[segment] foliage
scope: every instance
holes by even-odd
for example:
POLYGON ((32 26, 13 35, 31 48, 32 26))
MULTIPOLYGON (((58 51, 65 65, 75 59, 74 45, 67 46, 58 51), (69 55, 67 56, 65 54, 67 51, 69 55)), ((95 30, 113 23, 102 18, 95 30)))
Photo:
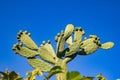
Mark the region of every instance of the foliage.
MULTIPOLYGON (((15 71, 9 72, 7 69, 6 72, 4 72, 0 71, 1 76, 0 74, 1 77, 0 80, 24 80, 23 78, 20 78, 19 73, 18 75, 15 71)), ((82 76, 79 72, 75 71, 70 71, 72 72, 68 72, 67 76, 68 76, 67 80, 92 80, 96 77, 92 77, 88 76, 90 77, 86 76, 82 76)), ((27 73, 27 78, 25 80, 36 80, 36 73, 39 77, 40 76, 42 75, 41 71, 38 70, 40 69, 35 69, 35 70, 27 72, 26 75, 27 73)), ((62 72, 60 67, 58 66, 56 66, 51 69, 49 74, 48 75, 47 77, 46 75, 44 80, 49 80, 51 76, 52 77, 54 74, 61 73, 62 72)), ((100 74, 96 76, 97 80, 106 80, 106 79, 102 74, 101 72, 100 74)))
POLYGON ((36 80, 36 75, 41 76, 42 76, 42 72, 38 69, 36 69, 32 71, 29 71, 25 74, 27 74, 27 78, 24 80, 36 80))
POLYGON ((68 72, 68 80, 79 80, 83 77, 78 73, 80 72, 77 72, 73 71, 75 72, 71 71, 73 72, 68 72))
POLYGON ((25 79, 21 78, 19 74, 18 74, 14 71, 9 72, 7 69, 6 72, 4 72, 0 71, 0 74, 1 78, 0 79, 3 80, 23 80, 25 79))

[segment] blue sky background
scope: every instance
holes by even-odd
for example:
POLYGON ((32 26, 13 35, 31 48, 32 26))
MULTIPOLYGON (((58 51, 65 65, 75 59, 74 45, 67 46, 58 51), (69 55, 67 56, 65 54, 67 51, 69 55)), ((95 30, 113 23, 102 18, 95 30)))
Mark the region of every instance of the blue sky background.
MULTIPOLYGON (((68 67, 70 71, 79 71, 82 75, 91 76, 95 76, 101 72, 108 80, 115 80, 120 77, 120 35, 120 28, 119 30, 120 24, 120 1, 118 0, 0 0, 0 71, 5 71, 6 67, 7 69, 8 67, 11 72, 13 70, 20 73, 22 77, 26 77, 25 73, 30 70, 32 70, 31 66, 29 66, 26 59, 18 55, 15 55, 13 51, 11 49, 13 45, 13 44, 17 42, 16 36, 19 30, 27 30, 32 34, 32 38, 39 46, 43 40, 48 40, 49 38, 52 42, 52 44, 55 48, 54 36, 63 29, 64 29, 66 25, 70 23, 74 25, 75 26, 82 26, 86 33, 85 37, 91 34, 95 34, 100 37, 102 43, 109 41, 114 41, 115 45, 112 49, 108 50, 104 50, 100 49, 98 51, 91 55, 87 56, 77 56, 73 61, 68 64, 68 67)), ((43 78, 44 77, 39 78, 42 80, 43 78)))

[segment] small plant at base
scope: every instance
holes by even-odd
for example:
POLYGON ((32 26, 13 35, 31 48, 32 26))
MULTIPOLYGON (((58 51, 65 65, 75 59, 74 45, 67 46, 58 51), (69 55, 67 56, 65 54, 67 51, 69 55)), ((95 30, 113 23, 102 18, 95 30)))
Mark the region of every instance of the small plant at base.
POLYGON ((6 72, 4 72, 0 71, 0 77, 1 75, 0 80, 24 80, 24 79, 20 77, 21 76, 14 71, 10 72, 9 72, 7 68, 6 72))

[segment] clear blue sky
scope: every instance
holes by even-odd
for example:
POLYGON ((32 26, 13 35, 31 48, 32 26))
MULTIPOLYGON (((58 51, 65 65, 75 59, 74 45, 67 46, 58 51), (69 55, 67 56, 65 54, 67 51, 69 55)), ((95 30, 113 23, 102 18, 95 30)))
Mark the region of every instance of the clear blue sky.
MULTIPOLYGON (((68 64, 68 67, 70 71, 79 71, 82 75, 91 76, 95 76, 101 72, 109 80, 115 80, 120 77, 120 35, 120 28, 119 30, 120 24, 120 1, 118 0, 0 0, 0 70, 4 72, 7 67, 11 71, 13 70, 20 73, 22 77, 25 77, 25 72, 33 69, 29 66, 26 59, 18 55, 15 55, 13 51, 11 49, 13 45, 13 44, 17 42, 16 37, 18 31, 22 29, 23 30, 27 30, 32 34, 32 38, 39 46, 43 40, 48 40, 49 38, 52 42, 52 44, 55 48, 54 36, 63 29, 64 29, 66 25, 70 23, 74 25, 75 26, 82 26, 82 27, 85 31, 87 36, 91 34, 95 34, 99 36, 101 40, 102 43, 109 41, 113 41, 115 44, 114 48, 113 48, 109 50, 105 50, 99 49, 98 51, 91 55, 87 56, 77 56, 73 61, 68 64)), ((41 76, 41 80, 43 79, 41 76)))

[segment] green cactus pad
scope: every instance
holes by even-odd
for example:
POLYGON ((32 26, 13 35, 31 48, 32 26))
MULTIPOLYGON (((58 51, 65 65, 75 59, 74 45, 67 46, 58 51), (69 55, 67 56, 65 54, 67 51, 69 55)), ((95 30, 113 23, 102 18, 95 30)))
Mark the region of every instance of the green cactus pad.
POLYGON ((52 66, 51 65, 47 63, 42 60, 34 58, 28 58, 28 62, 33 68, 38 69, 39 69, 44 72, 49 72, 51 70, 52 66))
POLYGON ((85 39, 82 43, 84 44, 79 47, 84 47, 89 44, 95 42, 99 42, 95 40, 97 37, 91 37, 87 39, 85 36, 85 39))
POLYGON ((64 34, 64 38, 66 39, 70 37, 69 36, 73 33, 74 27, 72 24, 68 24, 66 27, 64 34))
POLYGON ((74 42, 73 44, 68 47, 65 51, 65 56, 70 56, 76 53, 79 49, 80 43, 78 42, 74 42))
POLYGON ((30 38, 30 34, 25 31, 23 32, 24 31, 20 31, 18 34, 17 39, 20 41, 26 46, 31 49, 36 50, 39 48, 37 46, 32 39, 30 38))
POLYGON ((86 54, 87 55, 93 53, 99 48, 97 44, 93 43, 91 43, 87 45, 82 49, 81 53, 82 51, 82 54, 86 54))
POLYGON ((16 52, 14 53, 18 53, 20 55, 28 58, 29 57, 33 57, 39 54, 37 52, 25 47, 21 47, 23 46, 20 44, 15 44, 12 49, 16 52))
POLYGON ((112 42, 107 42, 101 45, 102 50, 103 49, 109 49, 113 47, 114 45, 114 43, 112 42))
POLYGON ((45 44, 44 46, 41 46, 47 49, 45 50, 49 50, 48 51, 53 57, 57 57, 56 56, 55 52, 51 44, 49 43, 45 44))
POLYGON ((57 49, 57 53, 62 52, 64 50, 64 46, 65 40, 62 35, 61 33, 60 37, 58 37, 57 49))
POLYGON ((70 36, 66 41, 67 44, 72 45, 72 36, 70 36))
POLYGON ((48 43, 44 45, 39 48, 38 53, 39 51, 39 56, 44 60, 54 64, 56 63, 56 56, 52 46, 50 45, 52 44, 48 44, 48 43))
POLYGON ((83 41, 81 47, 80 45, 81 52, 79 54, 81 55, 86 54, 84 55, 90 54, 96 51, 99 47, 98 42, 99 44, 99 40, 96 40, 96 38, 89 38, 83 41))
POLYGON ((86 33, 81 29, 83 28, 76 28, 74 31, 74 40, 75 42, 79 40, 80 41, 82 41, 82 36, 86 33))

